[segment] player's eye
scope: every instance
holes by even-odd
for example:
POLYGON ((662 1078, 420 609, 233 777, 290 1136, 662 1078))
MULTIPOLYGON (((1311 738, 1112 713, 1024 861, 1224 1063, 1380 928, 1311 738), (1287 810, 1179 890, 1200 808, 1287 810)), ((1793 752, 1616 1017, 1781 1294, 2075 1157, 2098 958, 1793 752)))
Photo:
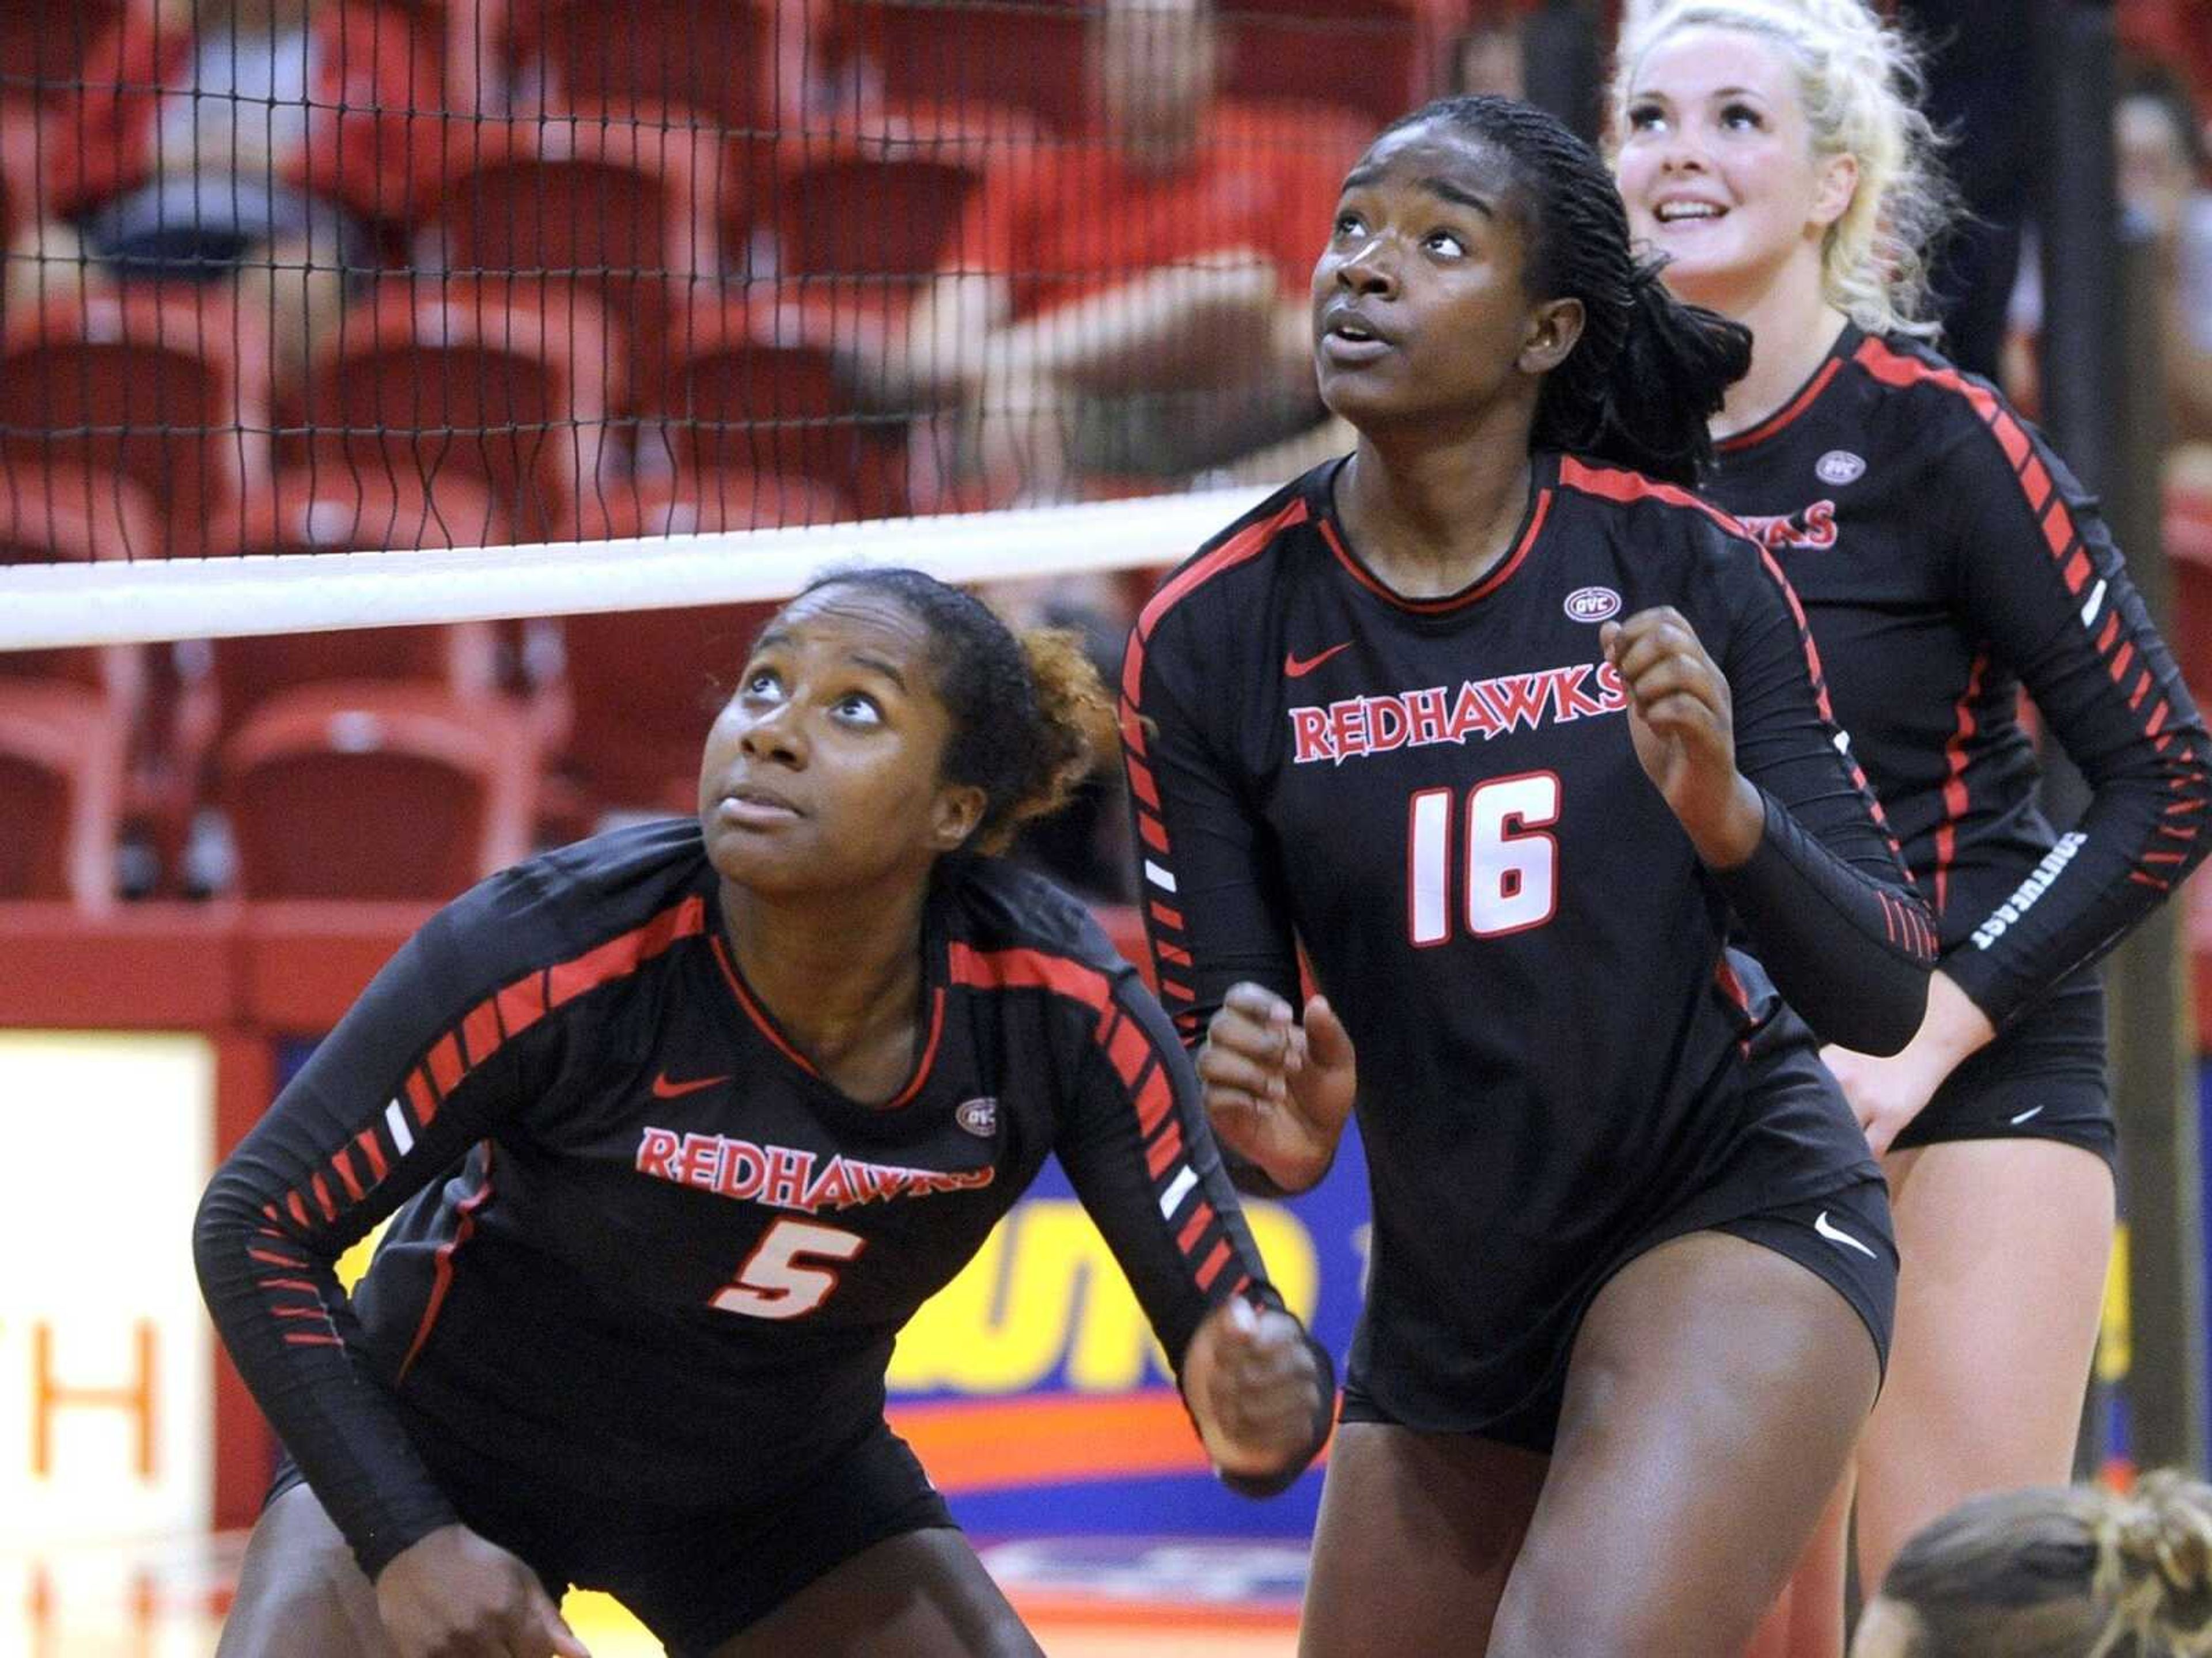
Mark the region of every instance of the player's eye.
POLYGON ((1465 257, 1468 250, 1465 242, 1456 232, 1439 229, 1431 232, 1424 240, 1424 247, 1440 257, 1455 259, 1465 257))
POLYGON ((1736 130, 1763 130, 1767 124, 1762 113, 1747 104, 1732 101, 1721 111, 1721 122, 1723 127, 1736 130))
POLYGON ((1341 211, 1334 221, 1334 237, 1340 242, 1357 240, 1365 233, 1364 222, 1357 213, 1341 211))
POLYGON ((872 726, 883 724, 884 716, 882 708, 872 696, 856 691, 840 695, 832 706, 833 714, 842 723, 862 726, 872 726))
POLYGON ((759 705, 774 703, 782 700, 784 689, 781 677, 773 669, 757 667, 747 672, 741 687, 740 695, 749 703, 759 705))
POLYGON ((1664 125, 1663 112, 1656 104, 1650 101, 1639 101, 1632 105, 1627 112, 1626 119, 1629 129, 1636 132, 1656 131, 1664 125))

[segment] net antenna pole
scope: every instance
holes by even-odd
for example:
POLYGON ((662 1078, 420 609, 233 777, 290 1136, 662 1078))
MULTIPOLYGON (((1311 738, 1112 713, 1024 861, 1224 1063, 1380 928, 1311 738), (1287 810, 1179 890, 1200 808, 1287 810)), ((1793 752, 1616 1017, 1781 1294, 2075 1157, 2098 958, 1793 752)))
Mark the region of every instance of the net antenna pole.
MULTIPOLYGON (((2134 578, 2161 630, 2172 629, 2171 581, 2160 542, 2160 461, 2166 437, 2158 357, 2157 305, 2147 227, 2124 219, 2118 202, 2113 126, 2116 47, 2112 7, 2098 0, 2037 0, 2039 131, 2046 137, 2039 167, 2045 318, 2042 365, 2045 424, 2056 446, 2102 501, 2134 578)), ((2205 1261, 2193 1012, 2179 897, 2156 909, 2107 963, 2112 1094, 2118 1126, 2122 1212, 2127 1230, 2123 1301, 2110 1309, 2099 1375, 2125 1387, 2127 1459, 2137 1466, 2204 1469, 2206 1433, 2205 1261)), ((2121 1447, 2098 1446, 2111 1412, 2096 1409, 2094 1393, 2081 1454, 2087 1472, 2121 1447)))

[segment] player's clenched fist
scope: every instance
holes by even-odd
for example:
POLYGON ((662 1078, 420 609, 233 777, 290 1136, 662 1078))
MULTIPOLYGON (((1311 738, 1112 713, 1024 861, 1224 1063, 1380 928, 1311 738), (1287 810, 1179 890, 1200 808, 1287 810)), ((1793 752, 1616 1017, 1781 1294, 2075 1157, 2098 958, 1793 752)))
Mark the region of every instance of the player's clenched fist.
POLYGON ((1672 606, 1656 606, 1603 626, 1600 640, 1607 660, 1618 671, 1629 700, 1631 733, 1639 761, 1708 866, 1725 869, 1742 863, 1755 850, 1764 829, 1764 808, 1756 789, 1735 768, 1731 694, 1727 680, 1686 619, 1672 606))
POLYGON ((1238 1294, 1214 1309, 1198 1327, 1185 1358, 1183 1388, 1204 1443, 1216 1467, 1229 1473, 1259 1478, 1290 1473, 1310 1459, 1327 1426, 1330 1386, 1301 1325, 1286 1312, 1255 1306, 1238 1294))
POLYGON ((1196 1062, 1208 1116, 1217 1138, 1288 1193, 1307 1190, 1327 1173, 1356 1093, 1356 1063, 1352 1041, 1324 997, 1315 996, 1307 1005, 1303 1023, 1294 1021, 1290 1003, 1264 987, 1247 982, 1233 986, 1213 1017, 1196 1062))

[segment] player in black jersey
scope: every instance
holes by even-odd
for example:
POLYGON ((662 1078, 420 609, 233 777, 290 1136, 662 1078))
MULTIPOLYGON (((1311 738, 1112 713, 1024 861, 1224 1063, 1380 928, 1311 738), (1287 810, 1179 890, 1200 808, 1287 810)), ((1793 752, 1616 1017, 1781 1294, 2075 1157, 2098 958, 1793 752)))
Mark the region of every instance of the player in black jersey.
MULTIPOLYGON (((1620 173, 1633 228, 1668 257, 1671 286, 1753 328, 1752 371, 1729 391, 1708 495, 1754 529, 1800 593, 1828 673, 1836 713, 1938 920, 1942 951, 1922 1028, 1900 1054, 1877 1060, 1839 1032, 1827 1054, 1888 1174, 1905 1264, 1894 1363, 1857 1461, 1861 1581, 1875 1583, 1907 1535, 1973 1493, 2067 1479, 2099 1321, 2112 1228, 2114 1148, 2095 962, 2205 855, 2206 731, 2097 511, 2047 445, 1991 388, 1929 350, 1917 272, 1936 216, 1926 121, 1911 105, 1906 46, 1856 0, 1778 7, 1761 0, 1687 0, 1664 7, 1626 44, 1615 104, 1620 173), (2087 813, 2061 836, 2038 809, 2036 757, 2017 711, 2023 686, 2093 790, 2087 813)), ((1808 1657, 1841 1649, 1842 1503, 1820 1586, 1808 1574, 1796 1652, 1808 1657)))
POLYGON ((1748 355, 1744 331, 1680 306, 1630 255, 1624 211, 1601 159, 1555 120, 1524 106, 1477 97, 1430 106, 1384 132, 1349 175, 1313 284, 1320 385, 1359 446, 1284 489, 1169 577, 1140 616, 1124 665, 1123 736, 1163 1000, 1194 1043, 1217 1131, 1254 1182, 1297 1190, 1325 1171, 1347 1112, 1358 1109, 1374 1200, 1370 1278, 1317 1530, 1303 1641, 1308 1654, 1483 1651, 1499 1658, 1723 1654, 1743 1642, 1809 1533, 1876 1391, 1896 1269, 1879 1175, 1808 1031, 1774 992, 1868 1049, 1899 1047, 1920 1021, 1934 934, 1831 727, 1788 587, 1733 523, 1675 486, 1706 448, 1705 421, 1748 355), (1760 942, 1772 981, 1725 948, 1733 915, 1760 942), (1302 945, 1322 992, 1293 1022, 1302 945))
POLYGON ((918 573, 876 571, 818 582, 768 624, 704 749, 699 818, 626 829, 535 859, 483 884, 434 918, 381 974, 215 1178, 194 1239, 201 1280, 223 1338, 291 1456, 250 1546, 223 1655, 579 1654, 555 1606, 569 1582, 614 1592, 678 1655, 1036 1652, 882 1409, 893 1336, 924 1299, 953 1277, 1054 1152, 1115 1251, 1175 1366, 1200 1437, 1230 1483, 1262 1495, 1294 1478, 1327 1433, 1329 1366, 1266 1282, 1172 1028, 1079 904, 986 853, 1064 797, 1112 726, 1103 688, 1066 635, 1018 640, 975 600, 918 573), (331 1272, 340 1251, 405 1202, 350 1303, 331 1272))

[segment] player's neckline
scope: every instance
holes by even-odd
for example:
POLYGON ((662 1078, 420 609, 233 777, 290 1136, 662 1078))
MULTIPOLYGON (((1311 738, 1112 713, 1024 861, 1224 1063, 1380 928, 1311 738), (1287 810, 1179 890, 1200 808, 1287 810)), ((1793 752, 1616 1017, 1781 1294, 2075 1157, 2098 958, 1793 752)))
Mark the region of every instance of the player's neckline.
POLYGON ((1753 424, 1713 442, 1716 454, 1736 455, 1777 436, 1814 405, 1866 337, 1855 323, 1847 319, 1826 355, 1795 391, 1776 409, 1753 424))
POLYGON ((1557 483, 1559 456, 1552 452, 1538 452, 1531 455, 1528 498, 1505 555, 1466 586, 1444 595, 1417 598, 1401 593, 1367 565, 1352 549, 1335 508, 1335 485, 1349 457, 1342 459, 1322 483, 1315 523, 1334 559, 1356 582, 1392 607, 1416 616, 1435 616, 1456 612, 1480 603, 1499 591, 1524 564, 1536 544, 1548 513, 1557 483))

